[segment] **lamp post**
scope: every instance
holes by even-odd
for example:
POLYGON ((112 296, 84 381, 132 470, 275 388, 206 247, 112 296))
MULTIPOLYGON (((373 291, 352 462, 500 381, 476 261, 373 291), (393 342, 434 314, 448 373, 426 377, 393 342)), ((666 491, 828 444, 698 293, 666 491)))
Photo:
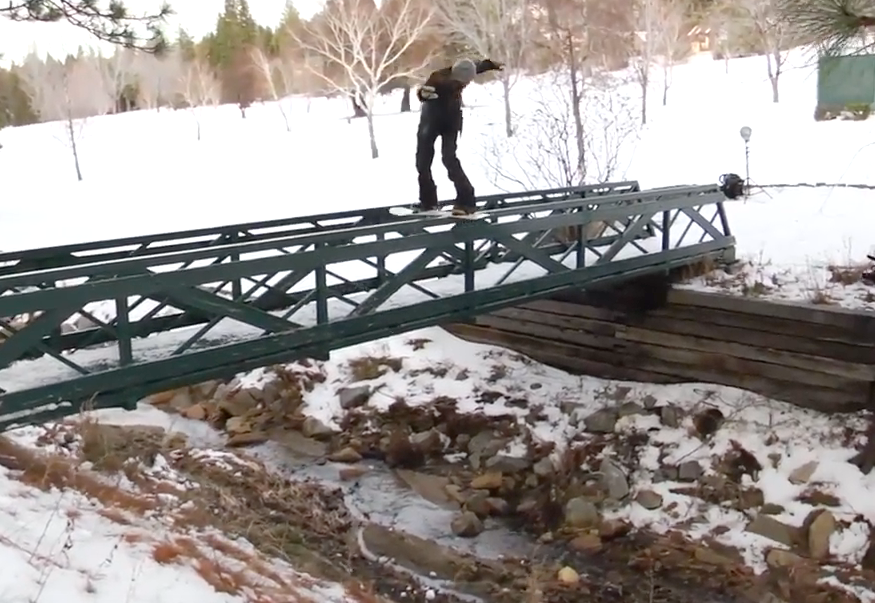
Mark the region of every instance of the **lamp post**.
POLYGON ((744 126, 740 128, 739 133, 745 145, 745 198, 749 197, 750 185, 749 156, 749 144, 753 130, 748 126, 744 126))

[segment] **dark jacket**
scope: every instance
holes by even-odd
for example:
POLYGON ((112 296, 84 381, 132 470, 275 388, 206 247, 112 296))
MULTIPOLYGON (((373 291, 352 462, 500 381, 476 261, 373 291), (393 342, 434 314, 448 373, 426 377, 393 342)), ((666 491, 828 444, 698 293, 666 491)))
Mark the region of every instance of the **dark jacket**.
MULTIPOLYGON (((417 98, 423 103, 420 121, 421 125, 436 128, 440 131, 453 131, 460 132, 462 128, 462 93, 467 85, 451 78, 452 67, 447 67, 432 72, 423 85, 433 87, 438 97, 434 99, 422 99, 421 90, 417 90, 417 98)), ((485 59, 476 63, 476 73, 480 74, 492 70, 501 69, 500 65, 489 59, 485 59)))

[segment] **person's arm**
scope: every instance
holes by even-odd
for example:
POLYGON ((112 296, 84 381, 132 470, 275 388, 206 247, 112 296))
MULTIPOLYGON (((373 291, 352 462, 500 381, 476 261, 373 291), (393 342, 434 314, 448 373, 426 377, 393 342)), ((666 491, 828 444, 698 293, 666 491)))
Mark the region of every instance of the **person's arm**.
POLYGON ((481 74, 488 71, 497 70, 501 70, 505 67, 503 64, 496 62, 490 59, 484 59, 477 62, 476 65, 477 74, 481 74))
POLYGON ((425 82, 417 91, 417 98, 422 102, 442 97, 449 97, 453 92, 453 88, 454 82, 450 79, 451 68, 444 68, 431 73, 425 82))

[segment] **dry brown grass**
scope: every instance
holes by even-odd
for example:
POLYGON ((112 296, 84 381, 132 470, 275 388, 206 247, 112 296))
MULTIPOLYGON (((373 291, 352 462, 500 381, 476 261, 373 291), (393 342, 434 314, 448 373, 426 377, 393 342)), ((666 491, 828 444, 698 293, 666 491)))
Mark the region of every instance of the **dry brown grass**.
MULTIPOLYGON (((302 535, 294 524, 319 523, 319 509, 304 497, 304 489, 268 472, 259 464, 241 465, 241 471, 229 476, 228 468, 187 457, 179 438, 172 438, 153 428, 127 429, 84 421, 78 424, 54 428, 54 433, 44 439, 45 450, 34 450, 0 435, 0 465, 10 469, 18 480, 41 490, 74 490, 102 505, 99 515, 129 529, 122 540, 131 544, 144 543, 151 546, 151 557, 158 563, 190 566, 217 591, 237 595, 245 594, 252 603, 312 603, 302 591, 313 582, 291 571, 286 576, 274 559, 284 561, 294 567, 309 554, 302 535), (157 454, 163 454, 172 465, 174 456, 186 457, 181 463, 189 469, 201 487, 183 490, 142 470, 153 463, 157 454), (143 525, 145 515, 162 517, 173 530, 192 534, 157 540, 143 525), (57 431, 65 429, 75 436, 74 455, 49 444, 64 439, 57 431), (255 548, 246 549, 210 532, 216 530, 248 538, 255 548), (277 515, 276 508, 295 505, 297 499, 297 521, 277 515), (121 473, 137 486, 134 492, 119 485, 127 481, 106 479, 121 473), (81 461, 88 459, 102 473, 82 468, 81 461), (161 496, 171 493, 176 499, 161 496)), ((331 523, 331 517, 323 517, 325 535, 341 534, 343 526, 331 523)), ((349 580, 348 574, 329 577, 338 581, 349 580)), ((304 569, 313 570, 314 563, 304 569)))
POLYGON ((348 366, 354 381, 364 381, 378 379, 390 371, 399 372, 403 367, 403 359, 386 356, 365 356, 348 361, 348 366))
POLYGON ((829 281, 836 284, 847 286, 862 282, 862 278, 867 269, 867 266, 851 266, 831 265, 827 267, 830 274, 829 281))

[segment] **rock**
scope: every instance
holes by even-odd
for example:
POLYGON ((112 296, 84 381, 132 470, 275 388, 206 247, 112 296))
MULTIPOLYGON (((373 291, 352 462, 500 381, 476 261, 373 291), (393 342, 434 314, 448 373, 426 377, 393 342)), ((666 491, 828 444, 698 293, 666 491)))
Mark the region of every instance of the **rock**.
POLYGON ((169 390, 150 395, 147 399, 149 403, 154 406, 160 406, 167 405, 173 398, 176 394, 176 390, 169 390))
POLYGON ((247 421, 241 417, 235 416, 228 419, 225 425, 225 430, 232 434, 237 434, 252 432, 252 428, 248 421, 247 421))
POLYGON ((346 463, 355 463, 363 459, 362 458, 361 454, 352 447, 345 447, 329 455, 328 460, 333 462, 346 463))
POLYGON ((465 503, 467 499, 465 495, 463 495, 461 489, 458 485, 449 483, 445 487, 445 492, 449 499, 461 505, 465 503))
POLYGON ((792 484, 799 485, 807 483, 811 478, 819 465, 818 461, 809 461, 797 467, 789 474, 788 479, 792 484))
POLYGON ((483 523, 477 515, 469 511, 465 511, 456 515, 451 522, 451 528, 453 533, 458 536, 468 538, 476 536, 482 532, 484 528, 483 523))
POLYGON ((617 410, 617 416, 620 418, 630 416, 643 414, 644 410, 643 406, 635 402, 625 402, 621 404, 617 410))
POLYGON ((759 510, 759 514, 772 515, 777 515, 783 513, 786 509, 781 505, 773 503, 766 503, 761 506, 759 510))
POLYGON ((771 548, 766 551, 765 560, 768 566, 772 568, 787 568, 796 566, 804 562, 803 558, 796 554, 784 549, 771 548))
POLYGON ((676 428, 680 427, 682 416, 680 409, 672 405, 668 405, 660 408, 660 420, 663 425, 670 428, 676 428))
POLYGON ((663 466, 658 468, 654 475, 653 481, 657 483, 667 481, 678 481, 678 468, 674 466, 663 466))
POLYGON ((564 584, 569 585, 574 585, 579 583, 580 579, 579 574, 572 568, 568 566, 565 566, 559 570, 557 576, 558 581, 564 584))
POLYGON ((457 502, 448 495, 448 487, 451 485, 448 478, 442 476, 423 473, 405 469, 396 469, 395 474, 399 480, 424 499, 429 501, 439 506, 450 509, 458 509, 459 506, 457 502))
POLYGON ((500 472, 495 471, 482 474, 471 480, 470 487, 473 489, 492 490, 496 490, 500 488, 502 484, 503 475, 500 472))
POLYGON ((660 508, 663 503, 663 497, 658 493, 651 490, 640 490, 635 497, 635 502, 641 506, 648 510, 652 510, 660 508))
POLYGON ((602 484, 607 492, 609 498, 619 501, 626 497, 629 493, 629 487, 628 480, 623 469, 618 464, 605 457, 601 462, 599 469, 602 484))
POLYGON ((484 465, 487 470, 503 473, 515 473, 529 469, 531 466, 531 460, 519 457, 513 457, 505 455, 496 455, 489 458, 484 465))
POLYGON ((837 507, 842 505, 841 500, 835 495, 816 489, 809 489, 802 493, 797 499, 801 501, 813 506, 818 507, 824 506, 827 507, 837 507))
POLYGON ((207 380, 209 381, 202 382, 191 387, 192 392, 199 400, 204 401, 212 400, 214 398, 217 391, 222 384, 221 380, 207 380))
POLYGON ((335 434, 334 430, 315 417, 309 416, 306 417, 301 426, 301 431, 304 436, 316 439, 327 439, 335 434))
POLYGON ((728 556, 721 554, 706 546, 696 546, 694 550, 694 558, 701 562, 716 566, 730 566, 736 564, 737 561, 728 556))
POLYGON ((601 517, 598 509, 594 503, 582 497, 576 497, 569 500, 565 506, 565 514, 564 518, 567 525, 574 528, 584 528, 593 527, 599 525, 601 521, 601 517))
POLYGON ((258 391, 253 388, 232 390, 228 395, 219 402, 219 408, 231 416, 242 416, 259 405, 258 391))
POLYGON ((583 552, 596 552, 602 548, 602 542, 600 537, 596 534, 587 533, 576 537, 569 542, 569 546, 575 550, 583 552))
POLYGON ((354 466, 350 467, 343 467, 338 472, 338 476, 341 481, 350 481, 358 478, 368 472, 368 468, 363 466, 354 466))
POLYGON ((810 557, 816 560, 822 560, 829 556, 829 544, 830 538, 837 528, 836 520, 834 516, 829 510, 822 509, 812 511, 812 512, 803 524, 808 525, 807 542, 810 557))
POLYGON ((370 386, 362 385, 363 386, 345 387, 340 389, 336 392, 339 402, 341 408, 345 410, 349 410, 363 406, 369 401, 373 392, 370 386))
POLYGON ((167 404, 170 408, 178 412, 180 412, 192 406, 195 401, 187 389, 188 388, 182 388, 174 391, 173 395, 170 399, 167 404))
POLYGON ((503 438, 497 438, 493 432, 489 431, 482 431, 472 437, 468 443, 468 452, 472 455, 479 455, 489 457, 496 455, 506 446, 507 440, 503 438))
POLYGON ((412 446, 419 448, 423 452, 427 454, 440 452, 443 448, 443 444, 441 438, 441 434, 435 429, 430 429, 427 431, 416 433, 410 436, 409 440, 412 446))
POLYGON ((587 432, 594 433, 613 433, 617 422, 619 418, 618 412, 613 409, 601 409, 591 414, 584 418, 584 427, 587 432))
POLYGON ((698 461, 687 461, 678 465, 678 481, 691 482, 697 480, 702 475, 703 471, 702 467, 698 461))
POLYGON ((271 440, 284 448, 289 452, 295 455, 305 457, 325 457, 328 453, 328 446, 325 442, 321 442, 306 436, 299 432, 284 429, 280 431, 272 433, 271 440))
POLYGON ((700 438, 707 438, 717 431, 723 423, 724 419, 723 413, 717 409, 711 408, 704 411, 696 415, 693 419, 693 424, 700 438))
POLYGON ((502 516, 508 514, 510 510, 510 505, 506 500, 496 497, 488 497, 485 502, 489 510, 489 514, 492 515, 502 516))
POLYGON ((627 523, 618 519, 609 519, 604 521, 603 521, 599 527, 599 536, 604 540, 610 540, 624 536, 631 531, 631 526, 627 523))
POLYGON ((207 409, 201 403, 197 403, 181 411, 182 416, 193 420, 197 420, 202 421, 206 419, 208 414, 207 409))
POLYGON ((231 435, 226 442, 226 446, 231 447, 239 447, 264 443, 269 440, 268 434, 260 431, 250 431, 248 432, 242 432, 231 435))
POLYGON ((467 498, 464 504, 464 509, 474 513, 479 517, 484 518, 490 515, 491 509, 488 502, 489 492, 485 490, 479 490, 470 494, 467 498))
POLYGON ((789 547, 795 546, 799 540, 799 529, 781 522, 768 515, 760 514, 750 522, 745 529, 748 532, 754 533, 789 547))
POLYGON ((533 472, 540 477, 549 477, 554 473, 555 469, 554 463, 550 457, 545 457, 534 463, 532 468, 533 472))

